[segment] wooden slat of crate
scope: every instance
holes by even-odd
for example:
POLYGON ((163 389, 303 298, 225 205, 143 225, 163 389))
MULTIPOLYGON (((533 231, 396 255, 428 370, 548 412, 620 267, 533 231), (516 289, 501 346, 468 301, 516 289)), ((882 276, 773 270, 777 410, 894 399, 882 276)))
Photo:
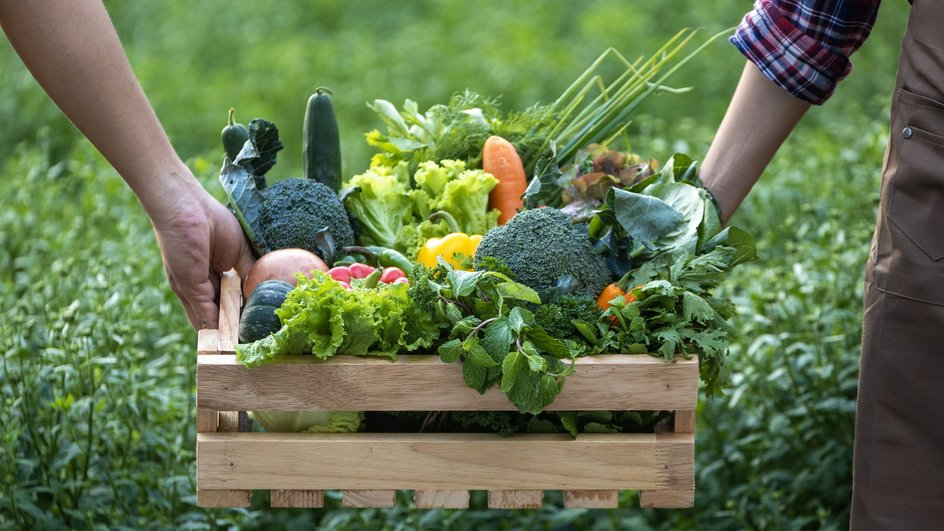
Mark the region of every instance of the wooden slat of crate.
POLYGON ((541 508, 543 501, 543 490, 489 490, 487 494, 488 498, 488 507, 491 509, 530 509, 541 508))
POLYGON ((219 331, 220 337, 219 344, 220 354, 232 353, 238 340, 239 310, 242 305, 242 296, 241 281, 238 275, 233 269, 221 275, 219 331))
POLYGON ((320 490, 272 490, 270 493, 270 506, 276 508, 322 508, 324 505, 324 491, 320 490))
POLYGON ((618 508, 619 500, 619 491, 613 490, 565 490, 563 493, 564 508, 582 508, 605 509, 613 509, 618 508))
MULTIPOLYGON (((218 357, 221 349, 232 351, 238 338, 238 314, 241 303, 241 285, 239 277, 234 270, 223 274, 221 280, 220 325, 218 329, 208 329, 198 330, 197 355, 218 357)), ((241 415, 239 411, 222 411, 211 408, 202 408, 197 407, 197 433, 236 432, 240 430, 241 415)), ((197 489, 197 505, 201 507, 249 507, 251 500, 251 491, 247 489, 238 490, 230 489, 208 489, 201 485, 197 489)), ((205 456, 201 454, 198 446, 197 451, 197 466, 205 456)))
POLYGON ((210 489, 313 489, 384 490, 391 489, 447 490, 664 490, 693 488, 694 438, 691 434, 650 434, 582 434, 575 440, 564 434, 522 434, 505 438, 490 434, 350 434, 202 433, 197 435, 197 449, 201 456, 196 470, 198 485, 210 489))
POLYGON ((694 506, 694 489, 671 489, 669 490, 645 491, 640 493, 640 506, 644 508, 661 508, 665 509, 674 508, 690 508, 694 506))
POLYGON ((342 490, 342 506, 346 508, 387 508, 396 506, 396 490, 342 490))
MULTIPOLYGON (((644 490, 640 490, 640 506, 646 508, 689 508, 694 506, 694 474, 687 485, 682 488, 644 490)), ((675 411, 670 427, 667 431, 657 431, 656 436, 657 440, 662 440, 667 437, 675 437, 681 435, 693 435, 695 430, 695 409, 675 411)), ((694 446, 691 450, 694 461, 694 446)))
POLYGON ((468 490, 426 490, 420 489, 415 491, 414 501, 417 508, 424 509, 437 508, 468 509, 470 502, 470 494, 468 490))
MULTIPOLYGON (((462 377, 461 364, 448 364, 431 355, 402 355, 397 362, 379 358, 340 356, 321 362, 310 356, 286 356, 273 363, 249 369, 239 364, 232 355, 198 355, 198 407, 222 410, 349 410, 355 404, 358 409, 371 411, 404 410, 514 410, 513 406, 497 387, 482 395, 467 386, 462 377)), ((563 391, 550 406, 548 410, 660 410, 693 409, 697 401, 698 359, 669 362, 651 356, 613 354, 581 358, 577 360, 574 374, 567 378, 563 391)))

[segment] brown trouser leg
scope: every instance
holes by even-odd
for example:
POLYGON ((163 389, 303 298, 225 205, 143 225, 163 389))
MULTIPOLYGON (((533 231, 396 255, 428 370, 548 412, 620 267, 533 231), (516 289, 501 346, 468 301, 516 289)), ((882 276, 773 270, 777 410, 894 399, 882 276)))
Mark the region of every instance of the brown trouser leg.
POLYGON ((890 140, 883 175, 881 201, 866 277, 865 307, 855 437, 854 480, 851 525, 852 529, 944 530, 944 2, 937 0, 915 0, 902 48, 898 78, 892 108, 890 140))

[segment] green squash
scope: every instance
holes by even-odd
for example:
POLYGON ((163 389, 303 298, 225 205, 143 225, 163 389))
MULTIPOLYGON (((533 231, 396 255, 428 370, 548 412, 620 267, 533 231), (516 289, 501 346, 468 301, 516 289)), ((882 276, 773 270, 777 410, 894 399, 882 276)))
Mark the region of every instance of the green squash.
POLYGON ((247 300, 240 317, 239 330, 239 343, 249 343, 265 337, 281 329, 281 322, 275 312, 282 304, 293 287, 289 283, 279 280, 268 280, 260 283, 252 292, 247 300))

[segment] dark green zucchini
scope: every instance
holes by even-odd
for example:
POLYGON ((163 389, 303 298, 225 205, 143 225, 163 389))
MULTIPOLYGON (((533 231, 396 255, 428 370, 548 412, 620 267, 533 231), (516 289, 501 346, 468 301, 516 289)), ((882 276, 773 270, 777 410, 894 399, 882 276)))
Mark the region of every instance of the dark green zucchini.
POLYGON ((340 189, 341 179, 341 160, 340 139, 337 121, 329 95, 330 91, 324 88, 318 88, 308 100, 303 125, 303 170, 305 177, 313 179, 326 185, 336 192, 340 189))
POLYGON ((222 129, 221 136, 222 143, 227 157, 233 162, 236 158, 249 136, 248 128, 244 125, 234 121, 234 108, 230 108, 228 115, 228 124, 222 129))
POLYGON ((281 329, 281 321, 274 311, 280 307, 293 287, 286 282, 279 280, 267 280, 259 284, 253 290, 247 300, 240 317, 239 328, 239 343, 249 343, 265 337, 281 329))

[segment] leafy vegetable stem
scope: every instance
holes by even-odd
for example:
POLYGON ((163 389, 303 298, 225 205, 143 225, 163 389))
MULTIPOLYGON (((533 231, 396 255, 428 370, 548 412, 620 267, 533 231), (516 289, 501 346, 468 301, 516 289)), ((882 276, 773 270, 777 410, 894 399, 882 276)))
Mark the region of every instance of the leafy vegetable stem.
POLYGON ((480 330, 491 323, 497 320, 499 317, 492 317, 481 322, 470 332, 469 336, 471 337, 475 336, 478 332, 480 330))
POLYGON ((440 293, 438 298, 443 302, 447 304, 455 304, 463 309, 467 314, 471 314, 472 311, 467 304, 462 301, 458 299, 452 300, 447 298, 440 293))

